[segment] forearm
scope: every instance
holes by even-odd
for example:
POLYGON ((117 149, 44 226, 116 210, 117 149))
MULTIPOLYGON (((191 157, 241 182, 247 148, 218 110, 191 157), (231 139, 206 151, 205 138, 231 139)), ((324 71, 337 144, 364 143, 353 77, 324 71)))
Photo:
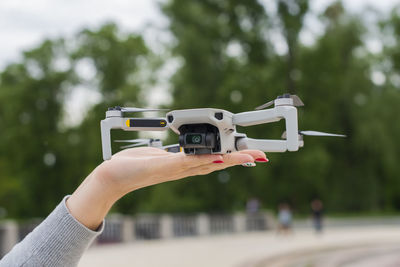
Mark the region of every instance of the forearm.
POLYGON ((102 222, 114 203, 123 195, 121 193, 117 193, 113 185, 106 182, 106 180, 99 176, 97 170, 93 171, 77 189, 68 199, 66 203, 69 210, 73 217, 77 219, 81 223, 90 229, 93 230, 97 229, 102 222))
POLYGON ((96 231, 90 230, 76 220, 69 212, 65 203, 65 198, 55 209, 35 230, 25 237, 25 239, 15 246, 0 262, 0 267, 11 266, 76 266, 83 253, 91 243, 102 231, 102 226, 96 231))

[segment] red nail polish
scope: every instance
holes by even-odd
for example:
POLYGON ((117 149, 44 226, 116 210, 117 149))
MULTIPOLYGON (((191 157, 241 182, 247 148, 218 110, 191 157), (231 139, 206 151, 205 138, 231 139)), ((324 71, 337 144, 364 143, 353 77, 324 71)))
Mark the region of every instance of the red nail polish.
POLYGON ((259 162, 268 162, 270 161, 266 158, 258 158, 254 161, 259 162))
POLYGON ((217 160, 213 161, 213 163, 224 163, 224 161, 220 160, 217 160))

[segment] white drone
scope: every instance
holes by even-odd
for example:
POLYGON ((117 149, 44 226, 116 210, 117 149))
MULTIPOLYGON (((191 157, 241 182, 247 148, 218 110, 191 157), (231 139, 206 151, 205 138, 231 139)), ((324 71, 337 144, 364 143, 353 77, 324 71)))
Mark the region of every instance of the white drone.
MULTIPOLYGON (((168 112, 165 118, 146 118, 124 117, 125 114, 130 113, 152 111, 158 111, 158 109, 124 108, 120 107, 110 108, 106 113, 106 118, 101 121, 101 130, 103 157, 104 161, 112 157, 110 129, 121 129, 127 131, 163 131, 171 129, 179 136, 179 145, 172 145, 174 152, 178 152, 181 148, 187 154, 224 154, 247 149, 255 149, 267 152, 275 152, 296 151, 304 145, 302 135, 346 137, 343 135, 312 131, 298 131, 297 111, 296 107, 305 105, 297 95, 284 94, 252 111, 234 114, 226 110, 211 108, 176 110, 168 112), (243 133, 236 132, 236 125, 243 126, 249 126, 280 121, 281 119, 285 119, 286 130, 282 136, 283 140, 263 139, 255 139, 249 138, 243 133), (268 109, 264 109, 272 105, 275 107, 268 109)), ((161 142, 150 139, 146 140, 125 140, 135 144, 122 147, 124 148, 142 145, 148 145, 163 148, 161 142)))

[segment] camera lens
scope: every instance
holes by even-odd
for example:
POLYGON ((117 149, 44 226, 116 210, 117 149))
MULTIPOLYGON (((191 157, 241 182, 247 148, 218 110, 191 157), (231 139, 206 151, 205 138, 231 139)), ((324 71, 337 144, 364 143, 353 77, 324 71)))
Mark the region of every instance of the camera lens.
POLYGON ((202 142, 202 138, 201 134, 187 134, 186 139, 186 143, 189 144, 201 144, 202 142))
POLYGON ((197 136, 193 136, 192 139, 192 143, 197 144, 201 143, 201 136, 195 135, 197 136))

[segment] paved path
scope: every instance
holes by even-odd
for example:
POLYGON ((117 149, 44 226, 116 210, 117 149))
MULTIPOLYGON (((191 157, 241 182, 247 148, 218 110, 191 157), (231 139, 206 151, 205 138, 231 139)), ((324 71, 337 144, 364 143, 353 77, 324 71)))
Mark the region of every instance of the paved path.
POLYGON ((372 266, 389 267, 400 266, 400 227, 388 226, 374 226, 372 227, 346 227, 327 230, 324 234, 319 236, 307 229, 297 230, 291 236, 279 236, 272 232, 259 232, 238 234, 150 241, 139 241, 129 244, 94 246, 86 252, 80 263, 79 267, 127 266, 154 267, 202 267, 206 266, 227 267, 281 267, 285 266, 330 267, 336 266, 357 267, 368 267, 372 266))

